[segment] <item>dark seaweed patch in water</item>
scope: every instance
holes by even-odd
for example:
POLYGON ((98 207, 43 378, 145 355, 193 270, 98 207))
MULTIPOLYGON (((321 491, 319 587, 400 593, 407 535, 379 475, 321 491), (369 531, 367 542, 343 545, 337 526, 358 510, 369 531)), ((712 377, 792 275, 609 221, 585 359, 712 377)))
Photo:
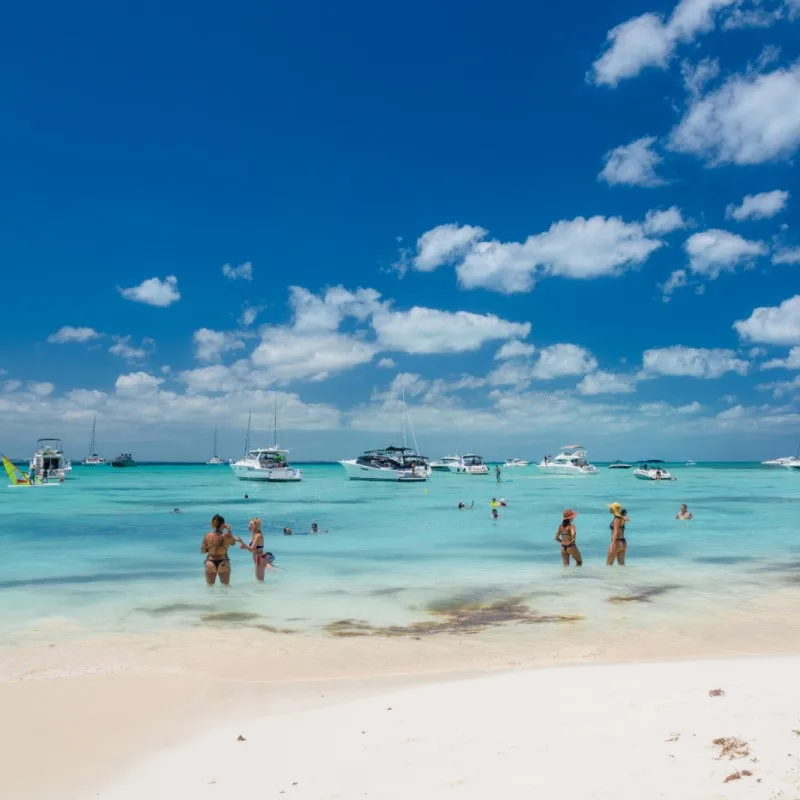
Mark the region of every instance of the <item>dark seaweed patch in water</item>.
POLYGON ((295 629, 285 628, 280 628, 264 624, 257 624, 250 626, 248 626, 265 632, 283 634, 293 634, 297 632, 295 629))
POLYGON ((397 594, 406 590, 402 587, 388 587, 374 590, 370 592, 370 595, 375 596, 389 596, 397 594))
POLYGON ((704 556, 692 558, 694 562, 701 563, 725 565, 731 565, 748 562, 753 560, 752 557, 736 556, 704 556))
POLYGON ((443 634, 475 634, 492 627, 510 623, 533 624, 581 621, 583 617, 579 615, 538 615, 517 596, 486 602, 458 603, 455 598, 438 602, 428 608, 428 612, 437 619, 415 622, 405 626, 395 626, 375 627, 362 620, 341 620, 327 624, 324 629, 333 636, 342 637, 373 636, 395 637, 410 636, 416 637, 443 634))
POLYGON ((191 611, 210 611, 213 606, 187 603, 176 603, 150 608, 139 608, 138 611, 150 614, 154 616, 162 616, 175 613, 181 613, 191 611))
POLYGON ((651 602, 652 598, 660 596, 680 588, 678 585, 661 585, 663 586, 648 587, 644 588, 637 592, 627 595, 615 595, 608 598, 608 602, 613 603, 642 602, 651 602))
POLYGON ((224 612, 214 612, 203 614, 200 618, 202 622, 215 624, 218 623, 237 623, 250 622, 261 617, 260 615, 251 612, 233 611, 226 611, 224 612))

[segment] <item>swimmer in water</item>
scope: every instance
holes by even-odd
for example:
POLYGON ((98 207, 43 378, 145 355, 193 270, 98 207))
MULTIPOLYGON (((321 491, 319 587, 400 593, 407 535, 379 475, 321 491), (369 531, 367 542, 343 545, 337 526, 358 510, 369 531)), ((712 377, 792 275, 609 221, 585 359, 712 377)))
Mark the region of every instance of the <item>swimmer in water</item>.
POLYGON ((492 507, 492 519, 495 520, 499 519, 499 515, 498 511, 496 507, 492 507))
POLYGON ((230 582, 231 567, 227 549, 237 542, 231 531, 231 528, 220 515, 215 515, 211 522, 211 531, 205 535, 201 544, 201 553, 206 554, 205 567, 205 576, 208 586, 214 585, 218 576, 222 585, 229 586, 230 582))
POLYGON ((682 504, 678 513, 675 518, 679 520, 693 520, 693 515, 688 509, 687 504, 682 504))
POLYGON ((577 567, 582 566, 582 558, 579 550, 576 544, 576 531, 574 521, 578 513, 573 510, 568 509, 563 512, 563 519, 556 532, 555 541, 559 542, 561 546, 561 552, 562 562, 564 566, 569 566, 570 562, 570 557, 574 558, 577 567))
POLYGON ((264 552, 264 538, 262 530, 261 518, 254 518, 250 520, 248 527, 251 533, 251 540, 249 544, 245 544, 241 538, 237 536, 236 540, 239 544, 240 548, 248 551, 252 554, 255 567, 255 576, 257 580, 263 581, 265 577, 265 571, 272 568, 272 564, 273 556, 271 560, 267 558, 268 554, 264 552))
POLYGON ((284 527, 283 532, 284 535, 292 535, 292 529, 289 527, 284 527))
POLYGON ((458 509, 470 509, 474 508, 474 499, 468 507, 463 501, 460 501, 458 505, 458 509))
POLYGON ((319 531, 317 523, 313 522, 312 521, 311 529, 310 533, 315 534, 319 533, 319 531))
POLYGON ((183 513, 179 508, 175 508, 170 512, 168 513, 172 514, 181 514, 183 513))

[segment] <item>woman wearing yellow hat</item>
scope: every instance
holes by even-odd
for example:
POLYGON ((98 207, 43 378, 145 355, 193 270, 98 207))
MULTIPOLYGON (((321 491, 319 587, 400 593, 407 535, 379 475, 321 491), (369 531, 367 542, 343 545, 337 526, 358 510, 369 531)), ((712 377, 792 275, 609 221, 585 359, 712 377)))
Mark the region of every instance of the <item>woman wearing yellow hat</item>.
POLYGON ((619 565, 624 566, 627 547, 627 541, 625 537, 625 525, 628 520, 625 508, 624 510, 619 502, 614 502, 608 506, 613 519, 610 525, 611 535, 611 541, 607 558, 607 565, 611 566, 616 561, 619 565))

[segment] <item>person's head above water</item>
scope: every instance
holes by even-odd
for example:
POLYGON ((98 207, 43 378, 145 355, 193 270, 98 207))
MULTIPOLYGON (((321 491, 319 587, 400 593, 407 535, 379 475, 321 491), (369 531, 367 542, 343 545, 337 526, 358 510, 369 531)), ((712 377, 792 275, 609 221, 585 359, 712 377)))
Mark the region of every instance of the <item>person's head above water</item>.
POLYGON ((313 522, 312 521, 311 527, 311 531, 316 533, 317 531, 318 533, 318 527, 317 523, 313 522))
POLYGON ((292 533, 292 531, 290 527, 284 527, 283 532, 284 535, 291 535, 292 533))
POLYGON ((249 499, 249 495, 247 494, 245 494, 244 497, 245 500, 249 499))
POLYGON ((681 504, 680 509, 681 512, 684 513, 688 511, 688 508, 686 504, 681 504))

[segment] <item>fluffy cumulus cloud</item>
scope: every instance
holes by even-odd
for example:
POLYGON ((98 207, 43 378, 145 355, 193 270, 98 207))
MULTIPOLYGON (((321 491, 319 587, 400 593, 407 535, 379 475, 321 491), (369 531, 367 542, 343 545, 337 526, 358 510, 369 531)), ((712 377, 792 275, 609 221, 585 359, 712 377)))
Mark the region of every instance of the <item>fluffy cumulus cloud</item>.
POLYGON ((127 299, 137 302, 157 307, 167 307, 178 301, 181 297, 178 287, 178 282, 175 276, 171 275, 162 280, 156 277, 145 280, 136 287, 118 289, 122 296, 127 299))
POLYGON ((588 350, 578 345, 566 343, 558 343, 542 349, 532 371, 532 377, 542 380, 549 380, 560 377, 584 375, 594 371, 597 367, 597 361, 588 350))
POLYGON ((132 343, 132 337, 129 335, 125 336, 112 336, 114 344, 109 349, 109 353, 118 357, 131 361, 136 361, 144 359, 154 348, 155 344, 154 340, 150 338, 144 338, 139 346, 132 343))
POLYGON ((793 369, 800 370, 800 346, 794 346, 790 351, 786 358, 779 358, 773 359, 762 364, 762 370, 774 369, 778 368, 787 369, 793 369))
POLYGON ((206 328, 202 328, 195 331, 193 335, 193 342, 195 350, 195 357, 202 361, 217 361, 227 352, 244 349, 245 343, 237 333, 218 331, 206 328))
POLYGON ((735 322, 733 327, 742 339, 753 342, 776 345, 793 345, 800 344, 800 295, 796 295, 784 301, 778 306, 756 308, 748 319, 735 322))
POLYGON ((83 327, 63 326, 56 332, 48 336, 47 341, 54 344, 79 343, 84 343, 98 338, 103 335, 90 327, 83 327))
POLYGON ((50 396, 53 392, 55 388, 53 384, 49 382, 28 382, 27 388, 36 398, 45 398, 50 396))
POLYGON ((696 273, 714 280, 723 271, 734 271, 738 265, 749 262, 758 257, 767 254, 768 248, 763 242, 747 240, 740 236, 720 229, 712 229, 691 235, 684 244, 684 248, 689 258, 689 268, 696 273))
POLYGON ((259 314, 263 310, 263 306, 258 305, 256 306, 245 306, 242 311, 239 320, 240 324, 245 327, 251 326, 255 321, 259 314))
POLYGON ((646 377, 655 375, 670 376, 681 376, 711 379, 715 379, 730 371, 744 376, 749 368, 749 362, 737 357, 734 350, 713 348, 712 349, 678 346, 646 350, 643 354, 643 370, 646 377))
POLYGON ((506 293, 531 291, 537 277, 555 276, 576 279, 590 279, 603 276, 616 276, 628 269, 644 262, 664 242, 649 237, 642 223, 629 223, 619 218, 596 216, 588 219, 581 217, 554 223, 547 232, 528 237, 525 242, 502 243, 494 241, 483 241, 476 243, 455 270, 463 288, 483 288, 506 293))
POLYGON ((487 231, 481 227, 448 223, 436 227, 424 233, 417 241, 417 250, 412 262, 414 269, 419 271, 430 272, 447 263, 451 263, 458 258, 464 255, 473 244, 486 236, 487 231))
POLYGON ((379 359, 376 366, 380 368, 391 369, 396 367, 396 362, 392 358, 384 357, 379 359))
POLYGON ((578 392, 585 395, 616 394, 633 393, 636 388, 636 376, 624 375, 602 371, 598 371, 585 376, 577 385, 578 392))
POLYGON ((250 282, 253 278, 253 268, 252 263, 248 261, 241 264, 235 267, 228 263, 224 264, 222 268, 223 275, 230 280, 244 280, 250 282))
POLYGON ((796 264, 800 264, 800 247, 796 247, 792 248, 781 248, 774 253, 771 260, 773 264, 779 265, 782 264, 788 264, 792 265, 796 264))
MULTIPOLYGON (((770 391, 776 399, 789 395, 800 395, 800 374, 791 380, 766 383, 757 385, 756 388, 760 391, 770 391)), ((796 415, 799 422, 800 420, 800 415, 796 415)))
POLYGON ((513 358, 524 358, 532 356, 535 351, 534 345, 514 339, 503 344, 495 355, 495 359, 500 360, 505 360, 513 358))
POLYGON ((726 217, 739 221, 750 219, 763 219, 772 217, 785 209, 790 195, 789 191, 781 190, 775 190, 751 195, 746 195, 739 205, 729 204, 726 208, 726 217))
POLYGON ((407 311, 382 310, 373 315, 372 324, 378 338, 379 345, 384 349, 419 354, 468 352, 476 350, 489 341, 526 337, 530 331, 530 323, 509 322, 491 314, 481 315, 462 311, 450 312, 427 308, 415 307, 407 311))
POLYGON ((145 372, 140 371, 119 376, 115 383, 116 392, 121 396, 126 397, 139 397, 153 394, 158 391, 159 386, 164 382, 164 379, 156 377, 145 372))
POLYGON ((753 165, 790 157, 800 147, 800 62, 789 67, 777 69, 768 73, 750 72, 731 76, 720 88, 694 99, 690 104, 684 116, 670 134, 669 147, 676 151, 695 155, 715 166, 724 164, 753 165))
POLYGON ((597 179, 604 181, 610 185, 623 185, 647 187, 656 187, 665 184, 664 180, 658 176, 656 169, 663 160, 655 151, 653 147, 656 141, 656 137, 644 137, 634 141, 627 145, 618 146, 605 154, 605 164, 597 179))
POLYGON ((664 210, 652 210, 647 212, 643 224, 643 228, 646 233, 650 235, 664 235, 687 227, 687 223, 680 210, 676 205, 664 210))
POLYGON ((608 32, 605 50, 594 63, 589 78, 599 85, 616 86, 622 80, 634 77, 647 67, 666 68, 674 54, 679 43, 690 43, 698 35, 713 29, 718 11, 737 4, 741 0, 680 0, 666 21, 661 15, 649 12, 630 19, 618 25, 608 32))

